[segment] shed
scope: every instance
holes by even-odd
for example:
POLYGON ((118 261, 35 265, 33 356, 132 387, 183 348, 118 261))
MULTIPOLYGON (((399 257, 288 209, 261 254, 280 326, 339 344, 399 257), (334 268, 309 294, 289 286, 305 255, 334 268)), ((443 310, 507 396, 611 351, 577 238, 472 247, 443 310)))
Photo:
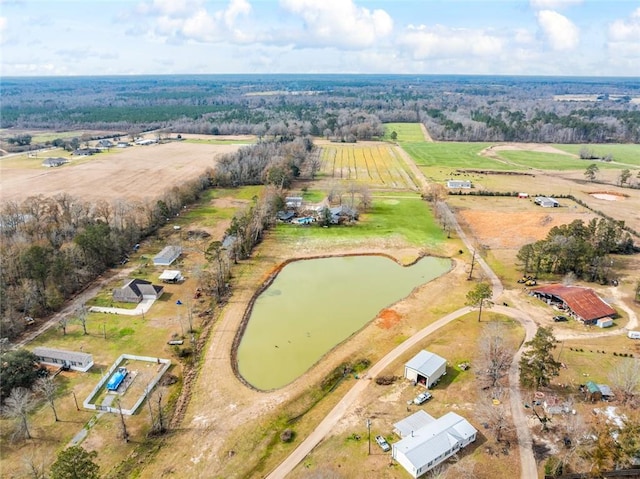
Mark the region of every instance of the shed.
POLYGON ((416 431, 436 420, 434 418, 423 410, 418 410, 417 412, 394 424, 394 433, 398 435, 401 438, 411 436, 416 431))
POLYGON ((525 199, 529 197, 529 194, 524 192, 519 192, 521 193, 518 193, 517 197, 521 199, 525 199))
POLYGON ((276 214, 277 219, 284 222, 288 222, 290 221, 295 217, 295 213, 292 211, 278 211, 276 214))
POLYGON ((179 270, 164 270, 162 274, 159 277, 160 280, 166 283, 176 283, 184 280, 184 278, 179 270))
POLYGON ((412 435, 403 438, 392 446, 392 456, 399 464, 403 466, 412 477, 416 478, 424 474, 458 452, 476 439, 477 431, 467 420, 455 413, 450 412, 414 431, 412 435))
POLYGON ((82 372, 86 372, 92 367, 93 363, 92 355, 86 353, 55 349, 46 347, 35 347, 33 353, 41 363, 59 367, 68 366, 70 369, 82 372))
POLYGON ((602 328, 607 328, 613 326, 613 320, 609 317, 604 318, 597 319, 596 326, 602 328))
POLYGON ((302 205, 303 199, 304 198, 295 196, 290 196, 292 197, 285 197, 285 204, 287 208, 300 208, 302 205))
POLYGON ((609 386, 604 384, 597 384, 598 389, 599 389, 603 399, 608 400, 612 399, 614 396, 613 392, 609 386))
POLYGON ((423 350, 405 364, 405 369, 404 376, 408 379, 417 383, 423 384, 428 389, 437 383, 442 376, 446 374, 446 360, 434 353, 423 350))
POLYGON ((182 253, 182 247, 174 245, 169 245, 171 246, 166 246, 163 250, 154 257, 153 261, 155 266, 168 266, 172 264, 182 253))
POLYGON ((472 186, 472 184, 470 180, 453 180, 449 179, 451 180, 447 180, 447 188, 453 189, 458 188, 470 189, 472 186))
POLYGON ((592 381, 588 381, 585 385, 583 390, 585 394, 587 400, 589 400, 593 402, 598 401, 602 399, 602 393, 600 389, 597 384, 592 381))

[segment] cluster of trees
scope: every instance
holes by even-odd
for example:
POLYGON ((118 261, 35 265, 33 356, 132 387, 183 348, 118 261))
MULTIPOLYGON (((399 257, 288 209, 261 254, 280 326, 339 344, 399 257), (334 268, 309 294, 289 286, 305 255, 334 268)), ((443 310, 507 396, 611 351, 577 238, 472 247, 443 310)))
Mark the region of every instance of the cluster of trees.
POLYGON ((366 75, 287 75, 255 77, 240 75, 202 77, 166 76, 160 81, 152 77, 119 79, 91 78, 63 78, 45 82, 40 79, 10 79, 3 83, 3 112, 0 127, 144 131, 163 128, 173 131, 210 134, 303 135, 324 136, 341 142, 382 136, 381 122, 424 122, 437 140, 555 142, 566 143, 589 142, 640 142, 640 114, 631 102, 620 100, 638 94, 639 86, 631 81, 602 82, 594 83, 578 79, 553 81, 532 78, 366 75), (554 100, 554 94, 601 94, 599 102, 563 102, 554 100))
POLYGON ((0 253, 3 258, 3 267, 0 272, 0 337, 14 338, 26 327, 24 317, 42 316, 60 308, 66 299, 83 288, 108 268, 118 263, 129 250, 144 237, 154 232, 185 205, 194 202, 210 184, 210 176, 207 172, 203 177, 172 189, 155 201, 133 202, 118 200, 111 203, 104 201, 90 202, 79 200, 63 193, 52 197, 32 196, 21 202, 5 202, 0 209, 1 234, 0 253))
POLYGON ((624 228, 624 222, 600 218, 594 218, 587 225, 581 220, 576 220, 569 224, 553 227, 549 232, 546 239, 525 245, 519 250, 517 257, 523 269, 525 274, 532 273, 536 275, 542 273, 562 275, 572 273, 578 278, 594 282, 608 282, 612 273, 612 261, 608 255, 613 254, 630 254, 636 251, 632 237, 624 228))
POLYGON ((254 145, 240 148, 237 152, 225 155, 220 158, 211 176, 211 182, 212 186, 233 187, 245 185, 269 184, 284 188, 288 188, 295 177, 299 177, 304 168, 309 168, 311 176, 315 175, 321 165, 316 157, 305 165, 306 159, 311 159, 314 146, 310 137, 295 137, 291 138, 282 136, 276 140, 268 141, 262 141, 254 145))

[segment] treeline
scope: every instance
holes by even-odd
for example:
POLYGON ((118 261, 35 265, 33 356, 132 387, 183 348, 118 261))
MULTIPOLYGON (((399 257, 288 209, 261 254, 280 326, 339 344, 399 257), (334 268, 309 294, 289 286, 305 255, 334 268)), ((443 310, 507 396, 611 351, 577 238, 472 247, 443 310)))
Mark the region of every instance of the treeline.
POLYGON ((569 224, 553 227, 549 232, 546 239, 525 245, 518 251, 517 258, 521 265, 525 275, 531 273, 537 276, 542 273, 546 274, 563 275, 571 273, 578 278, 593 282, 608 283, 612 278, 612 261, 608 255, 613 254, 631 254, 637 252, 630 234, 624 228, 624 222, 593 218, 587 225, 581 220, 576 220, 569 224))
POLYGON ((322 136, 339 141, 368 140, 383 135, 382 122, 424 122, 434 139, 462 141, 511 141, 573 143, 586 142, 640 142, 640 109, 629 99, 640 94, 640 85, 632 80, 606 80, 491 77, 362 75, 283 75, 265 76, 238 75, 230 76, 98 77, 93 78, 9 79, 3 82, 2 128, 92 129, 127 132, 163 129, 176 133, 282 135, 303 135, 322 136), (555 101, 554 96, 563 94, 598 95, 598 102, 577 102, 555 101))

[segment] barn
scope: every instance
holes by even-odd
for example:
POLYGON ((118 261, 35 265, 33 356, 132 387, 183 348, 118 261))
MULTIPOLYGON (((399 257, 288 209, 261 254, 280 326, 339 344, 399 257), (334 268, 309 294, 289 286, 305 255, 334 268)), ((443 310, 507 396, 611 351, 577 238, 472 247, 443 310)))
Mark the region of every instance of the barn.
POLYGON ((404 376, 408 379, 417 383, 423 384, 428 389, 437 383, 442 376, 446 374, 446 360, 434 353, 423 350, 405 364, 405 369, 404 376))
POLYGON ((155 266, 170 266, 182 253, 182 247, 174 245, 170 245, 162 249, 161 252, 156 255, 153 260, 155 266))
POLYGON ((70 369, 82 372, 87 372, 93 365, 93 360, 92 355, 87 353, 62 350, 45 347, 34 347, 33 354, 37 357, 39 362, 48 365, 62 367, 68 367, 70 369))
POLYGON ((559 202, 553 198, 539 196, 535 198, 534 203, 542 207, 548 208, 549 207, 559 207, 559 202))
POLYGON ((549 285, 537 287, 530 290, 530 294, 544 301, 548 304, 562 310, 568 311, 574 317, 585 324, 592 325, 596 324, 599 319, 609 317, 617 317, 617 312, 597 295, 592 289, 583 287, 571 286, 567 286, 560 284, 551 284, 549 285))

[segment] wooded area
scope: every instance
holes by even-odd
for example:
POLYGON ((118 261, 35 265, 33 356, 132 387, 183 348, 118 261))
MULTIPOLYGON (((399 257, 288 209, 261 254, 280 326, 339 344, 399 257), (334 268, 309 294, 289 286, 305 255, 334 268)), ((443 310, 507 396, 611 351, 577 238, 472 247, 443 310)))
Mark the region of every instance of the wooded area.
POLYGON ((3 80, 3 111, 0 128, 26 128, 110 130, 132 135, 145 131, 160 129, 176 133, 322 136, 340 141, 366 140, 383 136, 383 122, 423 122, 435 140, 478 141, 513 141, 567 143, 640 142, 640 111, 631 98, 640 97, 640 85, 631 79, 615 79, 520 77, 362 75, 269 75, 258 78, 248 75, 184 76, 155 77, 13 78, 3 80), (597 101, 558 101, 556 95, 587 94, 597 97, 597 101))

